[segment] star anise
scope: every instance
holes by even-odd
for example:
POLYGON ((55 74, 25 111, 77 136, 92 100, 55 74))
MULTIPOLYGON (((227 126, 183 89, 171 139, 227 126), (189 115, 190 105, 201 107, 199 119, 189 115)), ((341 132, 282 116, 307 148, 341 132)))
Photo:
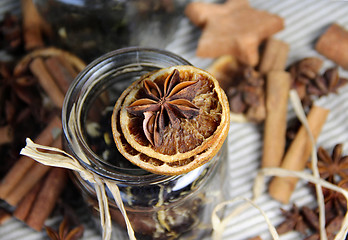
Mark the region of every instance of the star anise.
MULTIPOLYGON (((340 193, 336 191, 326 188, 322 188, 323 193, 324 197, 325 211, 325 229, 327 236, 329 240, 333 240, 340 229, 342 225, 343 220, 347 210, 347 206, 345 197, 340 193)), ((319 211, 318 207, 311 211, 306 211, 308 212, 302 210, 304 217, 307 221, 310 220, 312 228, 314 232, 304 240, 320 240, 319 227, 319 211)), ((348 189, 348 179, 344 179, 336 185, 342 188, 348 189)))
POLYGON ((244 65, 240 67, 233 77, 233 83, 228 87, 227 91, 228 99, 229 97, 230 108, 233 113, 244 113, 250 121, 256 122, 260 122, 264 120, 265 115, 264 94, 264 79, 259 72, 254 69, 253 67, 244 65))
MULTIPOLYGON (((342 224, 343 218, 343 216, 335 216, 330 222, 326 221, 325 227, 326 235, 327 233, 327 238, 328 240, 332 240, 336 237, 335 236, 340 229, 342 224)), ((319 231, 319 227, 318 225, 315 229, 314 227, 314 232, 310 235, 307 237, 303 239, 305 240, 319 240, 321 239, 319 231)), ((312 222, 319 223, 319 216, 317 212, 318 211, 311 211, 312 215, 311 213, 312 222)))
MULTIPOLYGON (((319 221, 319 217, 318 208, 312 209, 306 206, 299 208, 294 204, 293 207, 288 211, 282 210, 283 214, 286 218, 283 223, 280 224, 277 228, 278 233, 281 234, 294 230, 299 232, 303 235, 305 240, 319 240, 320 238, 319 229, 320 231, 319 221)), ((339 230, 342 224, 343 215, 339 215, 337 216, 333 216, 332 219, 326 221, 325 229, 329 240, 333 239, 339 230)))
POLYGON ((53 240, 76 240, 81 238, 83 234, 84 230, 84 226, 80 225, 76 227, 71 230, 69 229, 70 227, 68 224, 67 218, 64 218, 62 222, 60 223, 58 232, 57 230, 56 232, 53 228, 47 226, 46 229, 47 234, 50 239, 53 240))
POLYGON ((163 131, 168 124, 168 119, 172 127, 179 128, 180 118, 185 118, 189 119, 199 115, 199 108, 195 105, 192 102, 200 86, 200 81, 180 81, 179 71, 176 68, 165 80, 162 88, 155 82, 145 79, 143 82, 143 87, 147 97, 134 101, 131 105, 127 107, 127 111, 132 114, 144 117, 143 124, 143 129, 146 137, 152 145, 157 146, 161 144, 163 131))
MULTIPOLYGON (((324 195, 325 209, 326 222, 331 222, 335 217, 339 216, 343 216, 346 214, 347 208, 347 203, 345 197, 340 193, 336 191, 325 188, 322 188, 323 194, 324 195)), ((348 179, 345 179, 341 181, 336 185, 344 189, 348 189, 348 179)))
POLYGON ((296 62, 290 66, 289 71, 291 74, 293 81, 293 88, 296 89, 301 99, 304 106, 308 107, 312 105, 313 101, 313 97, 319 97, 327 95, 330 93, 336 93, 339 88, 344 85, 348 83, 348 80, 339 76, 338 67, 333 67, 325 70, 324 74, 320 74, 320 70, 323 64, 323 60, 319 58, 313 57, 308 57, 296 62))
POLYGON ((337 178, 345 179, 348 178, 348 156, 342 156, 342 151, 343 145, 341 144, 337 144, 334 148, 331 157, 329 154, 324 148, 320 147, 318 149, 318 167, 320 175, 322 178, 334 183, 337 178))
POLYGON ((306 234, 306 232, 309 227, 308 223, 307 223, 302 214, 302 210, 299 208, 294 204, 290 210, 288 211, 281 209, 283 215, 286 219, 277 227, 277 231, 279 234, 283 234, 293 230, 297 231, 303 234, 306 234))

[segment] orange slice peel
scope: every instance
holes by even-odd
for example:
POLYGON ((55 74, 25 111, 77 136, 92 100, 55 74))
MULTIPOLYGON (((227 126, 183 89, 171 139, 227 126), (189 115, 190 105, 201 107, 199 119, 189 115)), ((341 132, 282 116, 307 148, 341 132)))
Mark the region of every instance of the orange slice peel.
MULTIPOLYGON (((175 67, 165 68, 146 75, 136 81, 124 91, 115 104, 112 119, 112 128, 114 140, 119 151, 123 156, 134 164, 148 171, 159 174, 168 175, 175 175, 188 172, 202 165, 212 159, 216 154, 223 144, 228 134, 230 119, 229 107, 227 97, 215 78, 207 72, 192 66, 173 66, 175 67), (182 85, 178 88, 184 88, 191 85, 195 82, 199 82, 199 88, 195 89, 195 95, 189 103, 175 99, 173 100, 169 97, 166 101, 175 104, 183 104, 177 108, 173 108, 175 114, 171 116, 162 116, 162 121, 160 141, 157 141, 157 145, 152 142, 148 135, 154 130, 150 127, 148 132, 144 131, 144 125, 154 122, 145 114, 141 115, 132 113, 126 109, 133 103, 147 96, 144 92, 144 81, 148 87, 149 81, 158 84, 159 88, 164 89, 167 83, 165 81, 174 71, 178 72, 180 81, 176 83, 182 85), (188 108, 194 108, 196 113, 186 116, 175 111, 185 110, 188 108), (171 119, 174 115, 178 124, 175 128, 171 119), (196 108, 200 109, 197 114, 196 108)), ((165 99, 161 98, 163 100, 158 100, 163 112, 168 111, 163 108, 165 99)), ((139 101, 146 104, 149 101, 139 101)), ((155 124, 153 128, 158 128, 155 124)), ((178 92, 177 88, 174 91, 178 92)))

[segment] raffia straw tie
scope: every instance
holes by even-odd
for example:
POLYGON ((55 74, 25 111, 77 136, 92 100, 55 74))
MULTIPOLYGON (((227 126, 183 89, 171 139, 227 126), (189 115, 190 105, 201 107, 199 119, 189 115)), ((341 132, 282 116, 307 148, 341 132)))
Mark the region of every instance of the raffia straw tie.
MULTIPOLYGON (((327 235, 325 229, 325 214, 323 194, 321 188, 324 187, 334 191, 336 191, 344 195, 347 200, 347 209, 348 207, 348 191, 324 180, 320 178, 317 166, 317 152, 314 139, 309 127, 301 102, 296 91, 291 89, 290 94, 290 99, 296 114, 300 121, 301 121, 307 132, 311 141, 312 147, 311 158, 313 169, 312 168, 313 174, 309 174, 302 171, 293 171, 280 168, 266 168, 259 170, 254 182, 252 199, 242 197, 238 197, 228 201, 223 202, 216 206, 211 217, 213 228, 213 239, 218 240, 222 238, 222 235, 228 221, 246 209, 251 206, 257 208, 264 218, 273 239, 279 239, 279 236, 266 214, 255 202, 261 195, 265 186, 265 177, 268 176, 291 177, 296 177, 312 183, 316 185, 317 198, 319 209, 320 239, 323 240, 327 240, 327 235), (217 214, 222 208, 238 200, 242 200, 246 202, 239 205, 227 216, 223 219, 220 219, 217 214)), ((343 240, 347 234, 348 230, 348 213, 346 213, 340 231, 335 235, 335 240, 343 240)))
POLYGON ((60 149, 41 145, 35 143, 28 138, 26 140, 26 146, 22 149, 20 153, 27 156, 32 158, 38 162, 45 165, 55 167, 60 167, 72 170, 78 172, 82 178, 94 184, 99 206, 99 210, 100 214, 101 224, 103 228, 103 240, 108 240, 111 238, 112 228, 111 220, 108 203, 108 200, 105 189, 106 184, 111 192, 113 197, 123 216, 127 226, 128 235, 130 240, 136 240, 133 229, 131 225, 124 207, 120 193, 117 184, 101 177, 100 176, 89 171, 82 167, 78 161, 74 157, 60 149))
MULTIPOLYGON (((265 177, 268 176, 291 177, 297 177, 317 185, 340 193, 346 198, 348 204, 348 191, 331 183, 326 181, 319 177, 314 176, 303 171, 293 171, 280 168, 264 168, 259 171, 255 180, 254 190, 253 191, 254 195, 253 199, 250 199, 242 197, 237 197, 231 200, 223 202, 216 206, 213 212, 212 217, 213 231, 214 229, 213 238, 215 240, 222 239, 222 234, 227 223, 230 219, 238 215, 242 211, 246 209, 250 205, 258 209, 265 219, 273 239, 278 240, 279 237, 274 227, 269 219, 265 213, 255 202, 257 198, 261 195, 265 182, 265 177), (232 203, 241 200, 245 201, 246 203, 240 205, 224 219, 220 220, 217 214, 219 210, 228 205, 232 203)), ((337 234, 334 239, 337 240, 344 240, 348 232, 348 212, 345 216, 340 230, 337 234)))
MULTIPOLYGON (((317 164, 318 163, 317 154, 317 149, 316 147, 314 138, 312 134, 303 108, 299 97, 296 90, 291 90, 290 93, 290 99, 293 106, 296 114, 299 119, 305 128, 311 142, 312 148, 311 154, 312 170, 314 176, 318 178, 320 178, 319 172, 317 164)), ((319 184, 315 184, 317 198, 319 209, 319 213, 320 239, 323 240, 327 240, 327 235, 325 229, 325 209, 324 198, 321 187, 319 184)))

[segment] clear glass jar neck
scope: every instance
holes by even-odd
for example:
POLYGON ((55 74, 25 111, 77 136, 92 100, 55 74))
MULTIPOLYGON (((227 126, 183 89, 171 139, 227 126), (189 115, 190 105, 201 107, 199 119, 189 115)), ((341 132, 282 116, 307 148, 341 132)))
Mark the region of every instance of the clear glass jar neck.
POLYGON ((109 104, 113 106, 116 101, 119 94, 134 80, 146 73, 158 69, 178 65, 190 65, 190 63, 176 55, 166 51, 148 48, 141 48, 134 47, 117 50, 109 53, 97 59, 87 66, 85 70, 81 72, 73 82, 66 95, 62 111, 62 117, 64 137, 64 148, 77 159, 86 168, 97 174, 120 183, 126 183, 129 185, 142 183, 145 184, 155 184, 161 182, 171 180, 176 177, 153 174, 149 173, 145 174, 141 174, 142 169, 122 169, 107 163, 90 148, 83 131, 83 124, 86 118, 89 104, 93 101, 106 90, 117 84, 119 87, 109 104))

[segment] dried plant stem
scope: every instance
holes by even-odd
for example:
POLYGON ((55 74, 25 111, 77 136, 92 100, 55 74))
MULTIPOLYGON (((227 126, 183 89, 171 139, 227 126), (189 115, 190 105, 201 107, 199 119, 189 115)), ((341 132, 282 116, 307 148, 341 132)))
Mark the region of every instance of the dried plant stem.
POLYGON ((262 167, 276 167, 280 166, 283 156, 286 142, 287 110, 291 78, 290 74, 284 71, 272 71, 268 73, 266 83, 266 113, 267 111, 264 127, 264 134, 262 163, 262 167))
MULTIPOLYGON (((16 188, 17 185, 26 173, 33 165, 35 161, 30 158, 25 156, 21 156, 14 166, 10 170, 2 180, 0 184, 0 198, 5 199, 12 190, 16 188)), ((52 131, 56 128, 61 129, 61 121, 59 117, 54 117, 45 129, 41 133, 36 139, 36 141, 42 143, 40 144, 48 145, 52 143, 54 139, 54 136, 52 131)))
MULTIPOLYGON (((298 132, 295 138, 289 148, 285 156, 281 165, 281 168, 287 169, 289 170, 300 171, 304 169, 312 151, 312 144, 309 136, 305 127, 303 125, 298 132)), ((290 177, 284 178, 276 177, 270 182, 269 189, 269 194, 275 199, 285 204, 289 202, 292 193, 296 186, 298 179, 290 177)), ((325 122, 329 112, 328 110, 318 106, 314 105, 310 111, 308 115, 308 124, 312 134, 314 141, 318 137, 325 122)))

